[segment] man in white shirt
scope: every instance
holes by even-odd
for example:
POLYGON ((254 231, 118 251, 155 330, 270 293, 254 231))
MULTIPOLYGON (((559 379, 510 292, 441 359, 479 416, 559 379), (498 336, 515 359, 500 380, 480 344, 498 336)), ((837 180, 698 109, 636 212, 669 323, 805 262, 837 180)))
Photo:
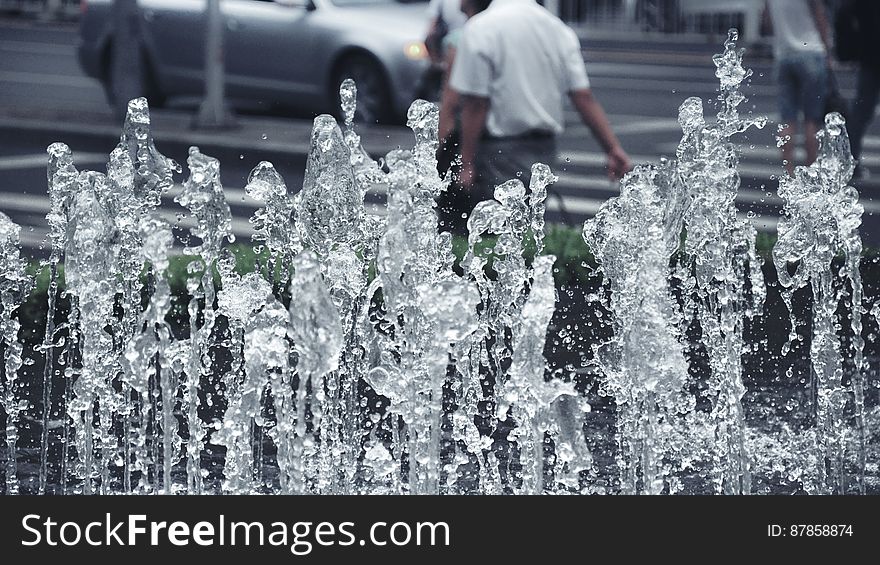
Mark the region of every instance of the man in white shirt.
POLYGON ((528 175, 532 164, 537 160, 553 165, 556 155, 555 137, 564 130, 564 101, 568 97, 607 155, 606 167, 610 178, 618 179, 631 168, 631 162, 612 130, 603 109, 591 92, 578 38, 570 28, 533 0, 493 0, 488 8, 468 21, 462 31, 449 84, 461 96, 461 148, 462 164, 459 182, 464 189, 472 191, 478 176, 481 187, 486 191, 515 176, 528 175))

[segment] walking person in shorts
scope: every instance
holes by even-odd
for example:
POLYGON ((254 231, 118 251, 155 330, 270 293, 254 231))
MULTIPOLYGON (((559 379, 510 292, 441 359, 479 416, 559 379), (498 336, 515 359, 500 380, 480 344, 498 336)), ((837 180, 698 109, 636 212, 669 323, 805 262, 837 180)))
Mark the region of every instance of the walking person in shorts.
POLYGON ((782 144, 782 159, 789 174, 793 173, 795 165, 795 144, 793 140, 799 131, 803 132, 807 166, 817 158, 818 146, 816 134, 824 122, 826 98, 828 94, 830 60, 830 30, 824 6, 820 0, 767 0, 765 16, 769 16, 773 29, 774 38, 773 47, 779 93, 778 97, 781 128, 778 133, 781 138, 792 140, 782 144))

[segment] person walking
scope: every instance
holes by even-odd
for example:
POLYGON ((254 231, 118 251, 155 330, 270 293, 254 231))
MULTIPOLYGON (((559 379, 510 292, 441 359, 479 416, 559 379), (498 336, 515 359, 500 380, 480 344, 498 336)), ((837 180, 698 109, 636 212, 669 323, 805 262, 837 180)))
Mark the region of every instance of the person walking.
POLYGON ((446 73, 445 63, 449 37, 461 29, 467 18, 461 9, 461 0, 431 0, 427 9, 430 19, 430 25, 424 42, 430 59, 430 64, 422 78, 422 83, 420 95, 430 100, 437 100, 441 90, 446 73))
POLYGON ((606 168, 610 178, 618 179, 632 168, 630 160, 614 133, 600 104, 591 91, 578 37, 569 27, 534 0, 493 0, 487 9, 471 18, 462 29, 449 82, 451 88, 459 97, 461 120, 461 164, 458 181, 462 189, 469 192, 472 200, 490 196, 494 185, 529 173, 534 162, 552 164, 556 161, 556 138, 564 129, 564 104, 567 96, 606 154, 606 168))
MULTIPOLYGON (((456 177, 460 170, 456 158, 460 148, 460 96, 449 86, 449 75, 454 63, 462 28, 451 31, 444 39, 445 52, 443 83, 440 96, 440 105, 438 129, 438 172, 445 178, 449 173, 456 177)), ((462 214, 471 210, 478 200, 471 198, 470 194, 454 181, 437 200, 438 217, 441 228, 458 233, 464 233, 465 229, 462 214)), ((468 19, 485 10, 492 0, 460 0, 462 11, 468 19)))
POLYGON ((461 28, 467 20, 466 14, 462 11, 461 0, 431 0, 427 9, 431 20, 425 42, 432 63, 442 65, 445 57, 444 40, 449 34, 461 28))
MULTIPOLYGON (((773 48, 776 67, 780 121, 782 125, 778 133, 779 137, 792 141, 802 125, 806 155, 806 165, 813 163, 817 157, 818 147, 816 133, 824 122, 826 98, 828 94, 830 59, 830 30, 824 7, 820 0, 766 0, 765 17, 769 17, 773 30, 773 48)), ((793 174, 795 163, 795 142, 789 141, 782 144, 782 158, 788 174, 793 174)))
POLYGON ((851 0, 846 7, 846 17, 850 17, 855 33, 851 39, 853 50, 852 56, 847 58, 858 62, 856 94, 852 102, 847 127, 850 135, 851 151, 854 158, 857 162, 856 178, 863 178, 867 176, 867 169, 860 163, 865 133, 873 120, 880 95, 880 49, 873 34, 880 32, 880 3, 876 0, 851 0))
MULTIPOLYGON (((459 41, 462 27, 448 33, 444 39, 445 55, 443 66, 445 71, 440 100, 439 129, 439 139, 447 142, 449 137, 457 127, 459 109, 459 97, 457 92, 449 86, 449 73, 454 65, 457 45, 459 41)), ((487 8, 492 0, 460 0, 461 12, 469 19, 487 8)))

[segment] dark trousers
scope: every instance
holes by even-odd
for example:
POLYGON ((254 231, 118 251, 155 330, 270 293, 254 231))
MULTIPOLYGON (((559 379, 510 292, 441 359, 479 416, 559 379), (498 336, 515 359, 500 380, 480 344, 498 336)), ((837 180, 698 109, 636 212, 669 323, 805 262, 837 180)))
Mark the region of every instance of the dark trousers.
POLYGON ((880 70, 872 68, 862 64, 859 69, 857 81, 857 90, 856 97, 853 103, 847 129, 849 130, 852 155, 857 160, 861 158, 864 136, 875 114, 880 94, 880 70))
POLYGON ((465 191, 454 184, 438 200, 438 213, 441 230, 462 234, 466 234, 466 220, 475 205, 481 201, 493 198, 495 187, 509 180, 519 179, 528 187, 533 163, 542 163, 554 168, 557 152, 557 145, 555 136, 548 134, 529 134, 524 136, 497 138, 485 138, 481 139, 475 164, 478 179, 470 191, 465 191))
POLYGON ((541 163, 554 167, 557 153, 556 137, 552 135, 539 134, 519 137, 488 138, 481 140, 476 166, 482 199, 492 199, 495 187, 509 180, 520 179, 528 188, 532 164, 541 163))

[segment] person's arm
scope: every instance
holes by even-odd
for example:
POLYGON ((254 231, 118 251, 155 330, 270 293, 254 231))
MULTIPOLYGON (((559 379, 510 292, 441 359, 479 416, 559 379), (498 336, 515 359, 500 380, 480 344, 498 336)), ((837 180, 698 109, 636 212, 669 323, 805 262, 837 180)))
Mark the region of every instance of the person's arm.
POLYGON ((475 161, 480 139, 486 122, 490 104, 489 98, 459 93, 461 109, 461 152, 462 164, 459 183, 462 188, 469 189, 473 186, 476 178, 475 161))
POLYGON ((814 20, 826 53, 830 65, 831 61, 832 46, 830 26, 824 5, 820 0, 811 0, 810 5, 814 20))
POLYGON ((424 41, 431 63, 435 65, 441 65, 443 61, 442 46, 442 27, 439 15, 432 20, 424 41))
POLYGON ((430 24, 424 41, 430 60, 433 65, 441 65, 443 60, 442 51, 442 37, 446 30, 443 29, 445 23, 442 18, 442 0, 431 0, 428 5, 427 10, 427 14, 430 18, 430 24))
POLYGON ((592 94, 591 89, 578 89, 570 92, 571 99, 584 124, 588 126, 607 156, 606 167, 610 178, 614 180, 620 179, 624 174, 633 168, 629 157, 620 144, 609 123, 606 115, 602 107, 592 94))
POLYGON ((773 24, 770 11, 769 1, 765 0, 762 11, 761 32, 761 36, 769 36, 773 35, 773 24))
POLYGON ((446 59, 446 71, 444 74, 444 81, 440 99, 439 126, 438 137, 441 143, 446 139, 453 130, 455 126, 455 118, 459 105, 459 97, 458 92, 451 88, 449 84, 449 75, 453 66, 456 48, 451 47, 447 50, 446 59))

